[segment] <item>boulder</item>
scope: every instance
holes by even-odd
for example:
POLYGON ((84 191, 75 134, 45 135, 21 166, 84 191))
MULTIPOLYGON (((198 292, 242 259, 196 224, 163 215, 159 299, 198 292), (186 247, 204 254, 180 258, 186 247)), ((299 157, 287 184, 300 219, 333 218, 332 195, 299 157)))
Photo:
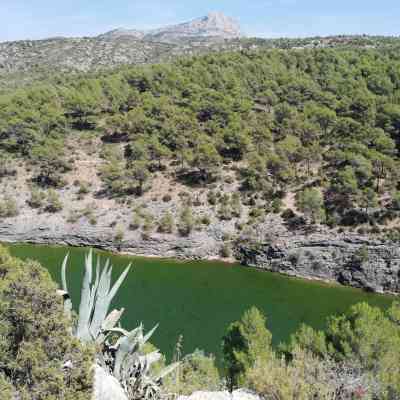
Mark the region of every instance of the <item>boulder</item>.
POLYGON ((213 392, 199 391, 194 393, 189 396, 182 396, 178 397, 178 400, 260 400, 260 397, 249 391, 242 389, 234 391, 231 393, 227 391, 213 392))
POLYGON ((128 400, 127 396, 119 383, 114 377, 107 373, 104 369, 99 366, 95 366, 94 385, 93 400, 128 400))

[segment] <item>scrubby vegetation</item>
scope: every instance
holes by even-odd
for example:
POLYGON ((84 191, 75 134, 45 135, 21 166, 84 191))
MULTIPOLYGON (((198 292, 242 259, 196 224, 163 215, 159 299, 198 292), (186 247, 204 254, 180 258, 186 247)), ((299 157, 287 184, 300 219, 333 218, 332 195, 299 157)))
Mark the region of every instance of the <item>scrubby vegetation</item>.
POLYGON ((6 400, 14 400, 17 393, 25 400, 54 399, 79 400, 90 399, 92 390, 92 367, 93 349, 89 346, 84 346, 70 335, 70 324, 64 313, 61 297, 55 292, 57 288, 46 271, 38 264, 32 261, 24 262, 11 258, 4 248, 0 248, 0 398, 6 400))
POLYGON ((400 345, 399 304, 395 304, 386 312, 362 303, 351 308, 345 315, 332 317, 328 320, 326 332, 316 331, 304 325, 292 337, 288 344, 282 345, 275 351, 271 346, 271 335, 265 326, 266 318, 255 308, 247 311, 241 320, 231 325, 223 341, 224 361, 231 388, 238 387, 246 387, 253 390, 266 399, 398 399, 400 394, 400 345))
MULTIPOLYGON (((74 159, 68 156, 67 148, 82 134, 88 133, 100 144, 96 150, 102 161, 97 167, 103 183, 102 196, 117 199, 144 195, 160 172, 186 186, 189 192, 194 185, 207 191, 209 204, 222 222, 241 217, 243 205, 251 206, 251 224, 256 223, 266 213, 279 213, 284 210, 285 196, 294 192, 296 199, 291 210, 304 215, 307 223, 325 223, 331 226, 384 225, 397 218, 400 111, 400 59, 395 47, 385 46, 380 49, 318 49, 251 51, 215 54, 179 60, 171 64, 123 68, 116 72, 70 78, 66 75, 51 84, 43 82, 0 97, 0 157, 10 165, 21 159, 33 173, 33 186, 58 190, 65 185, 64 175, 74 169, 74 159), (231 198, 229 194, 217 196, 215 183, 240 187, 231 198)), ((195 227, 186 204, 182 204, 176 223, 177 231, 186 236, 195 227)), ((47 209, 55 213, 63 207, 54 192, 49 192, 47 209)), ((44 199, 36 189, 32 189, 31 206, 40 208, 44 199)), ((167 215, 159 226, 168 233, 173 226, 167 215)), ((83 182, 79 187, 77 196, 82 199, 90 190, 83 182)), ((167 205, 172 196, 165 194, 161 197, 167 205)), ((7 208, 2 217, 13 215, 7 208)), ((11 168, 2 175, 16 172, 11 168)))
MULTIPOLYGON (((266 399, 292 400, 297 399, 398 399, 400 395, 400 305, 395 303, 386 311, 362 303, 352 307, 346 314, 328 318, 326 331, 317 331, 303 324, 287 343, 272 348, 272 336, 266 325, 266 317, 254 307, 245 312, 241 320, 230 324, 222 341, 223 367, 219 372, 212 357, 198 350, 189 355, 182 355, 182 338, 178 342, 173 360, 179 363, 172 373, 159 382, 163 396, 188 395, 198 390, 218 391, 223 389, 248 388, 266 399)), ((151 361, 146 368, 124 380, 128 375, 116 375, 121 383, 126 382, 130 398, 142 398, 141 389, 151 383, 148 378, 140 380, 143 373, 158 377, 165 368, 165 358, 157 356, 157 350, 142 334, 142 327, 129 333, 121 329, 114 331, 121 337, 114 350, 112 330, 121 313, 116 311, 110 313, 103 324, 99 325, 99 315, 108 315, 104 306, 117 291, 108 289, 108 270, 104 270, 93 284, 86 275, 79 315, 71 321, 67 316, 71 305, 65 289, 62 293, 65 300, 63 309, 62 299, 45 270, 33 261, 24 262, 11 258, 2 247, 0 254, 0 393, 5 400, 13 400, 18 393, 21 399, 90 399, 93 388, 92 366, 95 361, 115 375, 118 363, 112 350, 125 353, 128 348, 119 346, 125 338, 129 342, 129 354, 140 354, 143 361, 146 357, 151 361), (89 302, 91 290, 96 295, 89 302), (91 313, 86 312, 87 307, 94 307, 91 313), (98 346, 92 346, 95 336, 98 346)), ((90 254, 85 262, 87 271, 92 260, 90 254)), ((65 268, 61 280, 66 281, 65 268)), ((123 367, 133 368, 129 362, 123 367)), ((122 276, 115 287, 122 283, 122 276)))

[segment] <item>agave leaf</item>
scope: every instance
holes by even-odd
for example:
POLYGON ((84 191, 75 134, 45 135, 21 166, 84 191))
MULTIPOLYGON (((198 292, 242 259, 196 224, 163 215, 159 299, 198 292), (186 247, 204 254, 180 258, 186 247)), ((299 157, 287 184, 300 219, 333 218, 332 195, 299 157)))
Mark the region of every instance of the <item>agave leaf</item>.
POLYGON ((118 347, 115 357, 114 374, 118 380, 121 373, 121 367, 125 359, 135 348, 135 347, 140 348, 138 339, 142 335, 143 329, 142 325, 137 328, 130 332, 129 332, 128 336, 123 337, 119 339, 117 343, 118 347))
POLYGON ((158 381, 166 376, 175 370, 180 364, 179 362, 176 362, 172 364, 163 369, 154 379, 156 381, 158 381))
POLYGON ((151 338, 154 333, 158 328, 159 324, 157 324, 153 329, 148 332, 145 336, 141 338, 141 343, 140 345, 142 346, 151 338))
POLYGON ((124 281, 131 268, 131 264, 128 265, 128 266, 120 276, 112 288, 109 294, 108 295, 109 302, 110 304, 120 287, 124 281))
POLYGON ((68 293, 68 289, 66 277, 66 270, 69 257, 69 253, 68 252, 63 261, 61 270, 62 288, 63 290, 68 293))
POLYGON ((101 329, 104 331, 109 331, 115 327, 124 312, 124 308, 120 309, 122 310, 113 310, 107 317, 102 324, 101 329))
MULTIPOLYGON (((112 332, 121 334, 124 337, 128 335, 129 333, 130 332, 122 328, 118 327, 117 328, 113 328, 108 330, 108 332, 112 332)), ((118 340, 117 343, 113 346, 112 347, 113 349, 117 349, 119 345, 118 344, 118 340)))
POLYGON ((77 328, 76 332, 76 336, 83 341, 90 341, 92 338, 89 329, 89 325, 92 309, 94 298, 93 292, 90 287, 92 278, 92 249, 89 253, 85 259, 85 272, 82 286, 81 295, 81 300, 79 308, 79 316, 77 328))
POLYGON ((158 350, 153 352, 139 357, 140 362, 148 368, 154 363, 160 360, 161 356, 161 354, 158 350))
POLYGON ((96 338, 101 330, 102 323, 106 320, 109 307, 108 298, 107 296, 110 288, 111 282, 111 269, 104 268, 100 276, 96 292, 95 303, 93 308, 93 312, 90 327, 92 333, 96 338))
POLYGON ((100 257, 97 257, 96 268, 96 276, 94 286, 95 287, 97 288, 99 284, 100 272, 101 272, 100 257))

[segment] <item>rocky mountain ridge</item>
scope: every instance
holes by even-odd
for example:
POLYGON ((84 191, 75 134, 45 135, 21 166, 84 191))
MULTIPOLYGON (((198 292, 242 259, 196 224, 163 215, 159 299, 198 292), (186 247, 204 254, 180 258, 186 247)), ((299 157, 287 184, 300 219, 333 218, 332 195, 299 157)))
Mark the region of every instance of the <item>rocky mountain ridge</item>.
POLYGON ((146 31, 134 29, 117 29, 98 36, 101 38, 111 39, 119 37, 129 36, 138 39, 142 39, 151 41, 168 42, 176 42, 183 38, 210 37, 226 39, 234 39, 242 36, 240 24, 235 20, 220 12, 211 12, 206 16, 179 24, 146 31))

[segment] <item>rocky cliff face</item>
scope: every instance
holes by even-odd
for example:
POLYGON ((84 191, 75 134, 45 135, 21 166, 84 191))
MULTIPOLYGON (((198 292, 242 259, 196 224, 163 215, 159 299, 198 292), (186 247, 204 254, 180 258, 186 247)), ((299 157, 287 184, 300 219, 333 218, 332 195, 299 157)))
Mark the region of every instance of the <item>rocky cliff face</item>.
POLYGON ((387 292, 400 293, 400 250, 395 243, 385 242, 378 240, 373 240, 357 235, 347 235, 339 236, 327 233, 323 234, 319 233, 307 236, 301 235, 295 235, 289 240, 282 240, 271 243, 252 245, 244 244, 237 247, 237 256, 243 264, 289 275, 310 279, 316 279, 330 282, 334 281, 347 285, 381 293, 387 292))
MULTIPOLYGON (((256 267, 270 271, 298 277, 338 283, 381 293, 400 293, 400 250, 396 243, 377 240, 355 234, 340 234, 322 228, 315 233, 287 232, 278 217, 271 217, 259 228, 259 238, 269 236, 271 240, 254 243, 245 240, 240 243, 231 243, 236 259, 246 266, 256 267)), ((193 231, 189 237, 182 237, 177 234, 163 234, 154 232, 146 238, 139 232, 126 230, 122 241, 115 240, 115 230, 110 223, 117 214, 111 209, 104 214, 103 221, 94 226, 82 221, 72 224, 67 222, 59 215, 37 215, 31 212, 6 221, 0 221, 0 242, 26 242, 48 244, 60 244, 78 246, 88 246, 140 255, 187 259, 211 259, 220 258, 221 251, 226 233, 234 230, 233 224, 225 222, 213 223, 203 231, 193 231)), ((160 205, 152 205, 154 214, 161 213, 160 205)), ((124 216, 122 212, 119 216, 122 222, 124 216)))

